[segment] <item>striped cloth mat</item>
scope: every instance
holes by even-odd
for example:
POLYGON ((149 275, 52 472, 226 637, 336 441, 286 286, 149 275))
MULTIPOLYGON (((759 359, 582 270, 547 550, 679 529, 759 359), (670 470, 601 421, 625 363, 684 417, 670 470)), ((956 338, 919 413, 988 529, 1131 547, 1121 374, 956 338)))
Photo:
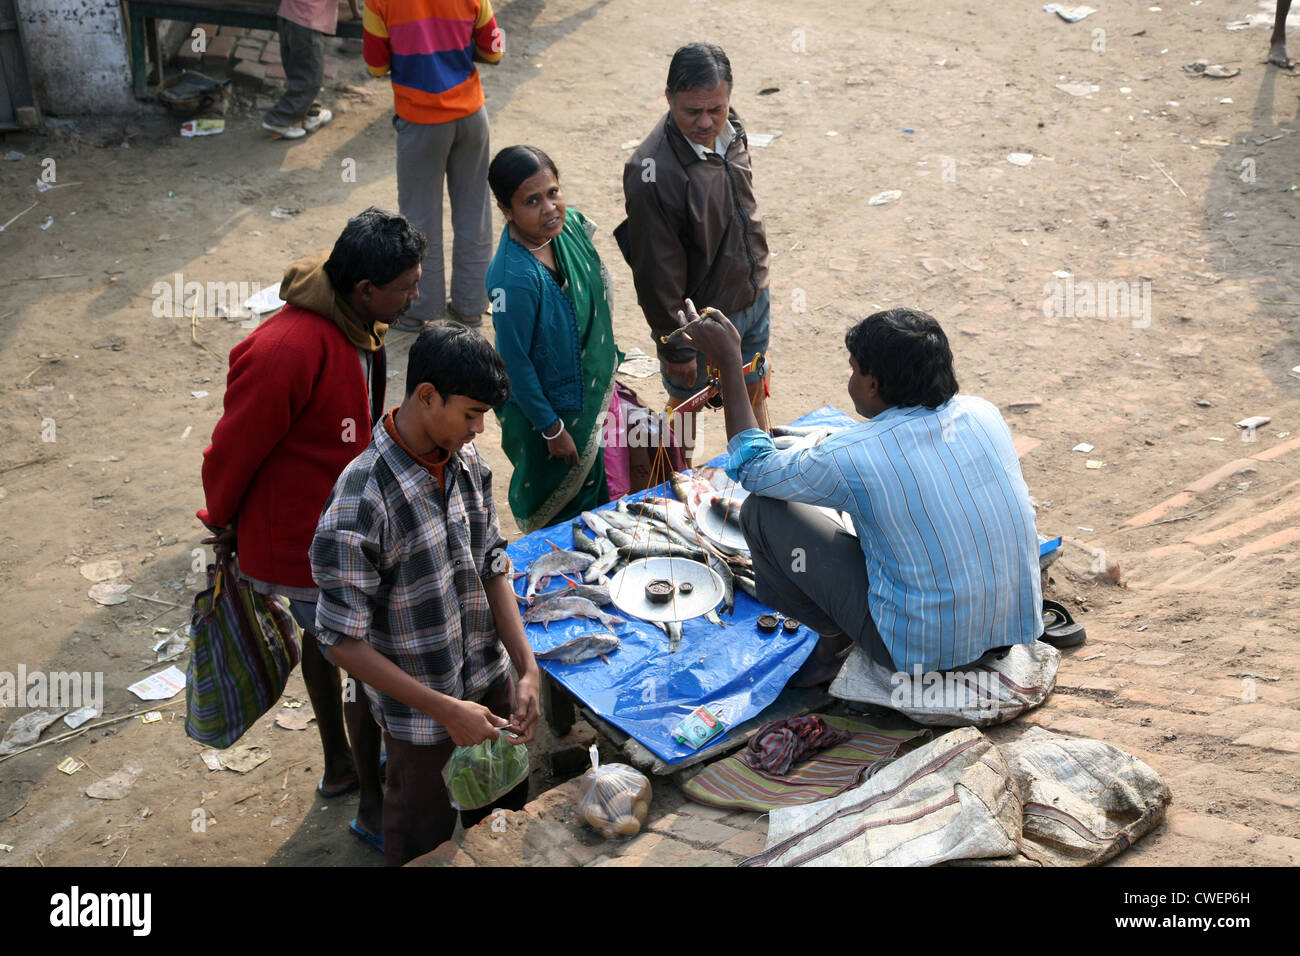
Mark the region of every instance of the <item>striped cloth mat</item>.
POLYGON ((856 786, 906 748, 911 749, 931 739, 931 731, 927 729, 882 730, 862 721, 845 717, 820 715, 829 725, 852 732, 852 738, 844 744, 824 750, 779 776, 753 769, 737 754, 717 760, 683 785, 683 791, 691 800, 711 806, 767 812, 777 807, 796 806, 831 798, 856 786))

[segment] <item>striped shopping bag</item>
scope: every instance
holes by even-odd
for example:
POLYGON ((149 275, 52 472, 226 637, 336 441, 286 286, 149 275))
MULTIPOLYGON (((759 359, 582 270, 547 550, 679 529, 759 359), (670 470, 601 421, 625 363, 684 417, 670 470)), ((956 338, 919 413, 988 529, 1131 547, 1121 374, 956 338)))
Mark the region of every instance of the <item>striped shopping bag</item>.
POLYGON ((300 661, 298 629, 283 598, 259 594, 239 575, 234 558, 225 554, 207 568, 208 588, 195 596, 190 622, 191 650, 186 686, 186 734, 197 741, 224 749, 237 741, 281 696, 292 668, 300 661))

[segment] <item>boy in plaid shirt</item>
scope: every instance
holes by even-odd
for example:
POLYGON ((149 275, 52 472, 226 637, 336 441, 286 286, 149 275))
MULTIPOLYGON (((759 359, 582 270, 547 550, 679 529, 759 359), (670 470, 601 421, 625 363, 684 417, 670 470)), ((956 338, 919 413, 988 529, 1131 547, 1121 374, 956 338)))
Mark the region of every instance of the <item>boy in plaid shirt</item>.
MULTIPOLYGON (((317 641, 327 655, 365 685, 375 719, 383 729, 388 758, 383 831, 386 864, 399 866, 451 839, 456 820, 441 774, 454 748, 496 738, 503 727, 528 742, 538 721, 539 672, 520 618, 491 491, 491 472, 471 444, 484 427, 484 414, 509 396, 505 366, 490 344, 468 328, 439 322, 421 335, 409 352, 406 399, 374 428, 372 444, 343 471, 322 514, 310 552, 313 575, 320 588, 317 641), (520 678, 511 681, 503 647, 520 678)), ((460 815, 467 829, 498 807, 521 810, 527 798, 527 780, 491 806, 460 815)))

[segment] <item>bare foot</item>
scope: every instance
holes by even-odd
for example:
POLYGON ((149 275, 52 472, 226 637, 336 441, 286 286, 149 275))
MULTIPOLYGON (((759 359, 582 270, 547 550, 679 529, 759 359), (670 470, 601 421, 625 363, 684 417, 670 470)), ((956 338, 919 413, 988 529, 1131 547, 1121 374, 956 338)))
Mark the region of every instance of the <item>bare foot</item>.
POLYGON ((1296 63, 1288 58, 1284 43, 1276 43, 1271 46, 1269 56, 1267 62, 1288 70, 1293 69, 1296 63))

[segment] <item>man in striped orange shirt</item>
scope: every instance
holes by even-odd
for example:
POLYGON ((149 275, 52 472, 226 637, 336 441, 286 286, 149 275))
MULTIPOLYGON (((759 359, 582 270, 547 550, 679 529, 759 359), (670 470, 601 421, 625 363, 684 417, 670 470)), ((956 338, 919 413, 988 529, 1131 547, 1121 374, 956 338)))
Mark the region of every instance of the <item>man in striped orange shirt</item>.
POLYGON ((488 190, 489 135, 483 90, 475 62, 498 63, 505 42, 488 0, 367 0, 364 13, 364 58, 373 76, 391 75, 394 97, 399 209, 429 239, 422 275, 423 294, 395 329, 418 332, 428 322, 445 316, 477 328, 488 303, 484 277, 491 257, 491 208, 488 190), (450 301, 447 296, 442 247, 442 200, 444 179, 450 196, 453 232, 450 301))

